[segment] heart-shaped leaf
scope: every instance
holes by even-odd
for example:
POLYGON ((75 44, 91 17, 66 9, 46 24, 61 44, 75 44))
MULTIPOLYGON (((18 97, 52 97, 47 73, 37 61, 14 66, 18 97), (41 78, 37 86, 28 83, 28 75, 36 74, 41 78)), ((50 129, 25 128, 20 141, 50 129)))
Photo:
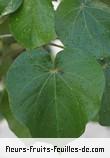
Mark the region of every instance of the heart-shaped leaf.
POLYGON ((51 61, 50 54, 42 50, 32 51, 30 55, 26 52, 19 56, 11 67, 8 73, 6 82, 7 84, 7 90, 9 95, 11 107, 12 110, 17 119, 23 123, 29 128, 31 133, 33 137, 77 137, 81 135, 84 131, 86 123, 90 120, 96 115, 99 110, 101 97, 103 92, 104 86, 104 76, 99 64, 97 63, 95 59, 88 54, 83 54, 80 50, 72 49, 66 49, 66 50, 58 54, 54 64, 51 61))
POLYGON ((28 48, 33 48, 41 46, 48 43, 52 40, 56 38, 56 36, 54 27, 54 11, 50 0, 24 0, 24 2, 22 6, 19 10, 19 11, 12 15, 11 18, 10 24, 11 30, 12 33, 19 42, 24 46, 28 48))
POLYGON ((62 41, 66 46, 79 48, 90 51, 92 54, 98 58, 109 56, 110 56, 110 3, 109 1, 99 0, 67 0, 63 0, 60 5, 57 11, 56 16, 56 25, 57 33, 60 38, 62 41))

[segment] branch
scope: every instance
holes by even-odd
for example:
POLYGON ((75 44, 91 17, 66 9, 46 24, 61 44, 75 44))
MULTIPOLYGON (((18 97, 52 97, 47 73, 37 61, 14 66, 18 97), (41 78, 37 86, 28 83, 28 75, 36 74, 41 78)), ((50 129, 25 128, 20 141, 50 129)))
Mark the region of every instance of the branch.
POLYGON ((12 34, 3 34, 5 35, 0 35, 0 39, 13 37, 12 34))
POLYGON ((54 46, 59 48, 64 49, 64 46, 59 45, 54 43, 50 43, 49 45, 54 46))

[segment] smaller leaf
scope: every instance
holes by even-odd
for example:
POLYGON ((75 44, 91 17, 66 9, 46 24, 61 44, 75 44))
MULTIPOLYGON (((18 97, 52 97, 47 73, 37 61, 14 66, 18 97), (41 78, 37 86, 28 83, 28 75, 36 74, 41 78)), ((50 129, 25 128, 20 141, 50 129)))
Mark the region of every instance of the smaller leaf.
POLYGON ((48 43, 52 40, 54 40, 56 37, 54 22, 54 10, 52 4, 50 0, 24 0, 24 2, 21 8, 17 12, 12 15, 11 16, 10 21, 10 25, 11 31, 14 36, 19 43, 21 43, 24 47, 29 48, 34 48, 39 47, 48 43))
POLYGON ((4 16, 14 12, 20 7, 23 1, 24 0, 0 0, 0 16, 4 16))
POLYGON ((31 137, 31 136, 28 129, 16 119, 15 118, 11 111, 10 107, 9 106, 8 96, 6 91, 2 92, 0 94, 0 113, 5 117, 8 122, 10 129, 19 137, 31 137))
POLYGON ((65 1, 67 0, 62 0, 62 1, 58 8, 56 12, 56 30, 59 37, 64 44, 66 46, 79 48, 91 52, 93 56, 97 57, 98 59, 102 57, 106 57, 110 56, 110 2, 106 0, 71 0, 65 1))

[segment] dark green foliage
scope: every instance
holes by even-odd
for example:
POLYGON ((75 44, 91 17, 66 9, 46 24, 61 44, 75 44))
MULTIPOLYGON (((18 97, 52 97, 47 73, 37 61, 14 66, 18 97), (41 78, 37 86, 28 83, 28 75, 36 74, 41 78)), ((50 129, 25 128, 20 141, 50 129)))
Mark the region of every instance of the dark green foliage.
POLYGON ((110 52, 110 4, 109 0, 62 0, 57 10, 55 10, 52 4, 52 0, 8 0, 0 0, 0 70, 0 86, 4 87, 1 91, 0 112, 7 120, 10 128, 19 137, 65 137, 79 137, 84 132, 86 124, 90 121, 95 120, 99 121, 103 126, 110 126, 110 68, 109 64, 110 52), (62 40, 64 47, 60 46, 59 47, 65 49, 55 56, 49 46, 51 45, 58 46, 51 42, 56 39, 62 40))

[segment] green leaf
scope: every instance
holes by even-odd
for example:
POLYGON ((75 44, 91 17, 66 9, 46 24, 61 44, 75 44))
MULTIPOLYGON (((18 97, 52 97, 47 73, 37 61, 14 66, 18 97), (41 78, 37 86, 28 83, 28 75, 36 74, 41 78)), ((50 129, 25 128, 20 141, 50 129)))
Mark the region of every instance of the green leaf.
POLYGON ((51 61, 50 55, 43 50, 39 50, 31 52, 31 58, 27 51, 19 56, 13 64, 10 69, 8 73, 6 82, 12 110, 15 116, 18 120, 22 122, 29 128, 31 133, 33 137, 77 137, 81 135, 84 131, 86 123, 90 120, 96 115, 99 110, 100 106, 100 102, 104 87, 104 76, 102 71, 99 65, 94 58, 93 58, 88 54, 84 55, 80 50, 72 49, 66 49, 66 50, 58 54, 54 66, 51 61))
POLYGON ((66 46, 80 48, 84 50, 87 50, 97 57, 97 58, 110 56, 110 2, 102 0, 67 0, 63 0, 60 5, 57 11, 56 16, 56 27, 57 33, 59 37, 65 45, 66 46))
POLYGON ((48 43, 52 40, 56 38, 56 36, 54 28, 54 11, 50 0, 24 0, 23 6, 19 9, 19 11, 12 15, 11 18, 10 25, 12 33, 19 42, 25 47, 29 48, 33 48, 41 46, 48 43))
POLYGON ((10 129, 19 137, 25 137, 23 138, 31 137, 31 136, 27 128, 16 119, 12 113, 10 108, 9 105, 8 96, 6 91, 2 92, 0 94, 0 111, 4 117, 5 117, 8 122, 10 129))
POLYGON ((102 104, 100 112, 99 119, 100 124, 106 126, 110 126, 110 67, 107 67, 105 71, 106 83, 106 85, 102 100, 102 104))
POLYGON ((20 7, 23 1, 24 0, 0 0, 0 16, 4 16, 14 12, 20 7))

